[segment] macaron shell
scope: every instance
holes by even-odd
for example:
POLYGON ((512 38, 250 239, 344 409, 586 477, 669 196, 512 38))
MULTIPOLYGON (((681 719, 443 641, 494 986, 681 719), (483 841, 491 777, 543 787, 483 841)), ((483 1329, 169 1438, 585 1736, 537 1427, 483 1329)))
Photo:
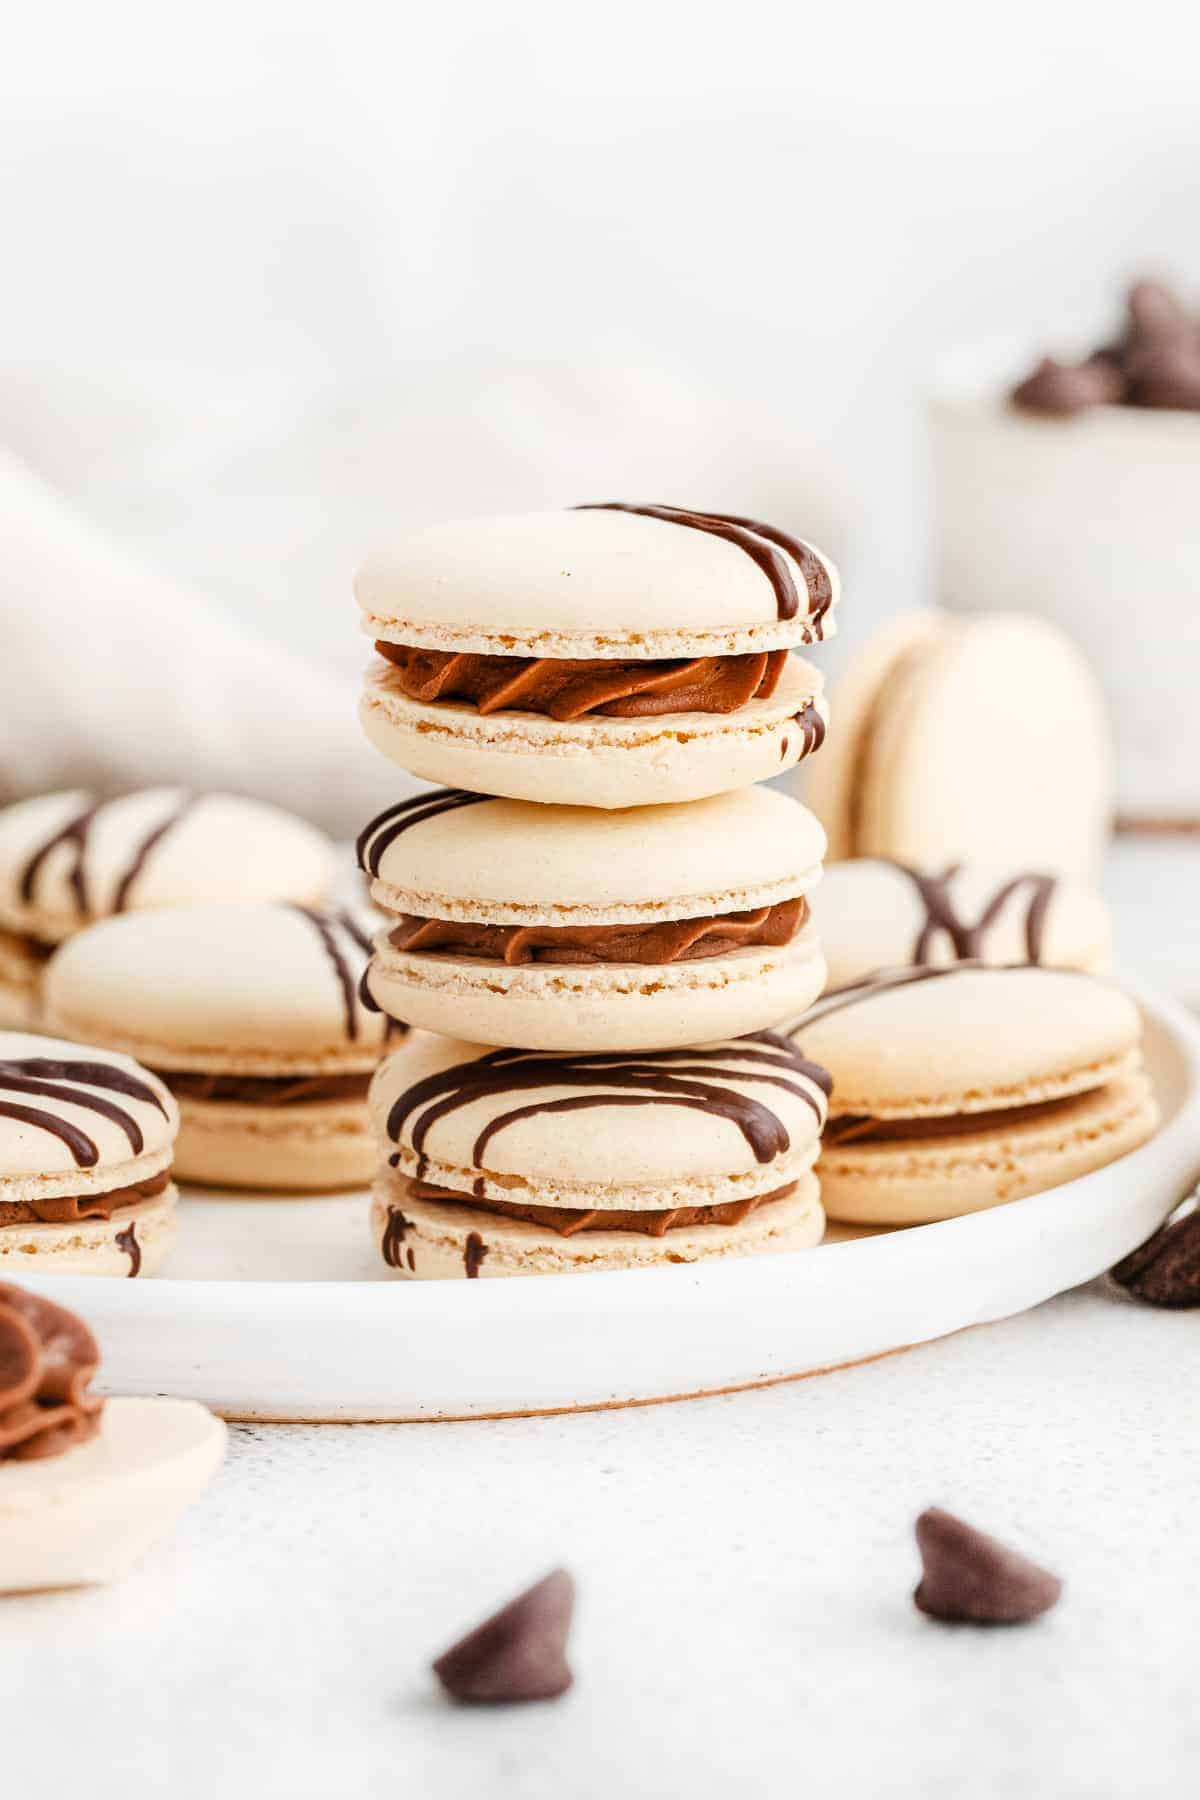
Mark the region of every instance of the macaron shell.
POLYGON ((1104 1086, 1069 1099, 1052 1117, 1022 1119, 947 1138, 911 1139, 899 1144, 827 1144, 818 1163, 823 1201, 830 1219, 857 1224, 908 1225, 955 1217, 1047 1190, 1107 1165, 1146 1142, 1156 1130, 1159 1116, 1147 1076, 1136 1068, 1104 1086))
POLYGON ((615 1054, 605 1062, 614 1071, 611 1085, 594 1086, 595 1064, 575 1084, 556 1058, 519 1055, 519 1064, 546 1063, 546 1086, 524 1085, 524 1074, 536 1081, 538 1070, 515 1069, 515 1080, 445 1111, 428 1126, 421 1169, 412 1139, 428 1101, 419 1102, 392 1138, 387 1127, 392 1107, 418 1083, 491 1056, 486 1047, 416 1031, 380 1067, 372 1083, 369 1107, 381 1151, 396 1154, 400 1170, 456 1192, 470 1192, 476 1179, 491 1198, 567 1207, 637 1209, 716 1204, 773 1191, 809 1170, 816 1156, 825 1095, 770 1038, 713 1045, 663 1059, 615 1054), (714 1102, 754 1101, 778 1122, 787 1146, 761 1162, 737 1122, 715 1111, 714 1102), (495 1131, 484 1151, 484 1167, 474 1162, 475 1143, 484 1129, 508 1114, 534 1105, 540 1109, 495 1131), (540 1110, 548 1103, 586 1096, 588 1105, 555 1111, 540 1110), (700 1088, 672 1098, 668 1085, 680 1079, 700 1088), (635 1076, 636 1087, 621 1089, 621 1069, 635 1076), (667 1077, 668 1087, 655 1089, 654 1076, 667 1077))
POLYGON ((387 758, 409 772, 435 783, 532 802, 610 809, 688 802, 743 788, 791 769, 814 751, 821 732, 798 721, 807 706, 815 707, 827 727, 828 706, 817 694, 813 670, 789 671, 770 700, 754 701, 730 714, 680 713, 632 720, 595 716, 564 724, 534 713, 500 712, 482 717, 471 707, 449 703, 423 705, 402 694, 397 671, 381 661, 367 669, 359 715, 368 740, 387 758))
MULTIPOLYGON (((652 658, 730 653, 798 645, 816 635, 805 604, 806 582, 797 562, 783 551, 801 601, 796 618, 782 620, 770 578, 744 549, 706 531, 633 513, 588 508, 448 521, 411 533, 390 551, 370 559, 356 578, 355 592, 369 636, 431 648, 528 656, 652 658)), ((821 635, 831 635, 839 582, 833 565, 818 552, 834 592, 821 635)))
MULTIPOLYGON (((771 904, 806 892, 820 877, 825 835, 808 810, 776 790, 755 788, 679 807, 634 808, 597 815, 591 808, 536 806, 504 799, 486 799, 423 815, 416 805, 396 823, 409 822, 380 853, 371 896, 384 911, 503 924, 542 925, 633 923, 697 917, 771 904)), ((376 850, 395 826, 384 825, 366 840, 367 860, 374 867, 376 850)))
POLYGON ((184 1509, 210 1481, 225 1455, 226 1427, 202 1406, 190 1401, 109 1398, 105 1403, 98 1436, 63 1455, 21 1463, 6 1462, 0 1481, 0 1593, 47 1590, 105 1583, 123 1576, 170 1531, 184 1509))
POLYGON ((379 1155, 369 1130, 366 1102, 332 1102, 274 1107, 184 1099, 180 1104, 181 1126, 175 1161, 176 1174, 198 1184, 263 1190, 317 1192, 367 1185, 374 1174, 379 1155))
POLYGON ((177 1190, 170 1184, 160 1195, 131 1207, 122 1208, 109 1220, 91 1219, 59 1224, 23 1223, 0 1226, 0 1278, 7 1279, 38 1275, 56 1276, 141 1277, 156 1275, 169 1256, 178 1236, 177 1190))
POLYGON ((169 1167, 179 1116, 174 1099, 160 1080, 122 1054, 24 1032, 0 1033, 0 1065, 32 1059, 112 1068, 120 1080, 131 1080, 150 1091, 157 1099, 140 1098, 87 1078, 86 1069, 68 1077, 23 1074, 23 1078, 44 1081, 56 1091, 49 1095, 6 1084, 0 1071, 0 1106, 9 1105, 45 1115, 46 1124, 0 1114, 0 1200, 23 1200, 61 1194, 102 1192, 131 1184, 169 1167), (56 1121, 84 1135, 96 1152, 94 1161, 80 1162, 67 1142, 48 1126, 56 1121))
POLYGON ((276 807, 238 796, 161 787, 99 803, 79 789, 23 802, 0 811, 0 923, 58 940, 117 910, 134 911, 187 904, 285 899, 316 904, 328 890, 333 877, 333 848, 321 832, 276 807), (27 901, 20 892, 21 879, 35 853, 94 807, 81 843, 67 841, 48 850, 27 901), (78 862, 86 908, 71 878, 78 862))
POLYGON ((661 964, 504 964, 500 960, 405 953, 391 947, 382 933, 366 980, 374 1000, 391 1016, 429 1031, 443 1031, 484 1044, 542 1050, 669 1050, 771 1028, 812 1004, 825 985, 825 966, 817 936, 810 926, 781 948, 740 948, 727 955, 661 964))
MULTIPOLYGON (((914 876, 891 862, 861 857, 832 865, 812 899, 812 913, 827 961, 829 986, 837 988, 878 969, 897 967, 918 959, 936 964, 956 960, 952 941, 942 928, 926 934, 927 911, 914 876)), ((1108 908, 1097 894, 1077 884, 1055 880, 1041 918, 1038 959, 1043 966, 1072 968, 1097 973, 1108 968, 1111 951, 1111 922, 1108 908)), ((981 938, 977 955, 991 964, 1009 964, 1030 961, 1030 914, 1039 897, 1036 875, 1012 891, 981 938)), ((972 925, 981 920, 996 897, 1023 875, 1021 870, 971 866, 958 869, 943 885, 957 918, 972 925)))
POLYGON ((154 1068, 269 1074, 371 1070, 385 1042, 386 1022, 363 1007, 356 990, 367 956, 343 921, 321 914, 329 929, 323 932, 317 917, 287 904, 181 908, 107 920, 72 938, 48 963, 44 991, 47 1016, 58 1028, 82 1040, 120 1045, 154 1068))
POLYGON ((825 1066, 833 1077, 832 1115, 865 1114, 883 1118, 907 1118, 1023 1104, 1088 1090, 1123 1072, 1138 1054, 1142 1026, 1136 1004, 1116 987, 1093 976, 1040 968, 990 969, 957 965, 909 979, 839 995, 830 991, 791 1028, 805 1055, 825 1066))
POLYGON ((373 1190, 370 1231, 381 1248, 388 1231, 390 1207, 400 1207, 405 1223, 403 1240, 395 1245, 392 1273, 403 1278, 422 1280, 466 1278, 471 1267, 481 1279, 633 1269, 807 1248, 819 1244, 825 1227, 817 1180, 809 1174, 798 1181, 794 1195, 766 1205, 735 1225, 707 1224, 671 1230, 660 1237, 625 1230, 580 1232, 566 1237, 538 1225, 453 1203, 444 1205, 412 1198, 406 1181, 385 1178, 373 1190), (479 1241, 469 1252, 467 1240, 474 1235, 479 1241))

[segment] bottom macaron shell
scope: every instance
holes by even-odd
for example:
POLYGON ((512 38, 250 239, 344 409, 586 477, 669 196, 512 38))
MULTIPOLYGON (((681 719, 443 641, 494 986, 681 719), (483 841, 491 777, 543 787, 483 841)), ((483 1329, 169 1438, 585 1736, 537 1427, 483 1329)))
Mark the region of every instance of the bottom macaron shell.
POLYGON ((912 1138, 900 1143, 826 1145, 818 1165, 823 1203, 830 1219, 850 1224, 911 1225, 951 1218, 1036 1194, 1106 1166, 1146 1142, 1157 1128, 1159 1114, 1147 1077, 1141 1073, 1118 1078, 1104 1087, 1060 1102, 1046 1119, 1025 1118, 1007 1127, 997 1124, 948 1138, 912 1138))
POLYGON ((77 1275, 122 1277, 154 1275, 164 1264, 177 1238, 176 1189, 170 1184, 160 1195, 141 1204, 118 1210, 110 1220, 90 1219, 61 1224, 23 1223, 0 1226, 0 1280, 36 1275, 77 1275))
POLYGON ((409 772, 441 785, 536 802, 616 809, 642 805, 684 802, 746 787, 794 767, 823 737, 827 710, 823 700, 817 703, 822 725, 802 725, 797 718, 813 695, 813 678, 789 671, 770 700, 753 702, 731 714, 684 713, 633 719, 594 717, 562 724, 542 715, 509 712, 480 716, 471 706, 419 704, 405 697, 391 671, 384 667, 369 671, 359 714, 367 736, 383 754, 409 772))
POLYGON ((62 1455, 25 1462, 7 1462, 0 1471, 0 1594, 101 1584, 124 1576, 172 1527, 184 1509, 212 1479, 224 1455, 227 1429, 210 1413, 196 1402, 159 1399, 107 1399, 96 1438, 62 1455))
POLYGON ((180 1131, 175 1154, 175 1174, 199 1184, 285 1191, 318 1191, 368 1185, 375 1171, 378 1155, 369 1135, 366 1101, 277 1107, 184 1099, 180 1100, 180 1131))
POLYGON ((726 956, 667 964, 506 965, 492 960, 410 954, 391 948, 384 933, 378 940, 368 979, 372 996, 385 1012, 414 1026, 484 1044, 551 1051, 625 1050, 635 1051, 683 1048, 770 1028, 814 1002, 825 982, 825 964, 811 926, 782 948, 738 950, 726 956))
POLYGON ((817 1179, 811 1174, 800 1177, 792 1194, 752 1212, 738 1225, 713 1224, 685 1227, 656 1236, 623 1230, 579 1232, 567 1238, 536 1224, 459 1204, 441 1204, 413 1198, 404 1178, 384 1177, 372 1191, 371 1232, 392 1273, 411 1280, 517 1277, 632 1269, 809 1248, 821 1242, 825 1222, 817 1179))

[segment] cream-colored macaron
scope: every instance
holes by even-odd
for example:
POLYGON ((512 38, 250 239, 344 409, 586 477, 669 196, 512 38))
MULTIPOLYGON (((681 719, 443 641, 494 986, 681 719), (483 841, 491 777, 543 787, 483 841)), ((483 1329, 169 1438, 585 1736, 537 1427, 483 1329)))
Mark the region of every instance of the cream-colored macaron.
POLYGON ((955 861, 1038 869, 1087 879, 1094 876, 1107 835, 1111 806, 1111 758, 1108 726, 1100 687, 1075 646, 1053 626, 1031 615, 954 616, 930 612, 896 619, 871 636, 851 661, 831 698, 838 729, 827 751, 812 764, 802 791, 828 831, 830 861, 853 856, 888 857, 920 867, 938 868, 955 861))
POLYGON ((333 877, 333 847, 320 831, 273 806, 233 795, 157 787, 105 801, 80 790, 53 793, 0 809, 0 1024, 30 1025, 39 1019, 41 970, 56 945, 87 925, 114 914, 188 904, 279 899, 315 905, 326 895, 333 877))
POLYGON ((172 1163, 179 1118, 175 1101, 162 1082, 127 1056, 29 1034, 0 1032, 0 1277, 15 1274, 136 1276, 155 1273, 170 1252, 176 1233, 172 1163))
POLYGON ((825 971, 804 898, 819 878, 824 838, 812 814, 777 790, 753 788, 677 807, 642 807, 602 813, 583 807, 551 807, 439 789, 392 807, 364 829, 358 848, 374 902, 395 921, 377 936, 367 984, 375 1001, 395 1019, 480 1042, 550 1050, 665 1049, 770 1027, 808 1004, 821 990, 825 971))
POLYGON ((99 1347, 85 1324, 71 1313, 22 1286, 0 1281, 0 1594, 104 1583, 121 1577, 163 1536, 215 1472, 225 1452, 226 1428, 196 1403, 156 1399, 100 1400, 89 1388, 99 1362, 99 1347))
POLYGON ((414 1032, 378 1070, 371 1089, 372 1123, 388 1161, 375 1188, 372 1224, 384 1260, 398 1275, 420 1279, 519 1275, 640 1266, 803 1247, 819 1241, 824 1222, 812 1169, 826 1110, 827 1076, 775 1032, 666 1053, 552 1055, 497 1049, 414 1032))
POLYGON ((959 963, 880 972, 823 996, 793 1027, 796 1043, 831 1072, 833 1093, 819 1170, 828 1217, 857 1224, 910 1224, 951 1217, 1042 1191, 1101 1167, 1143 1143, 1157 1127, 1158 1111, 1141 1059, 1141 1016, 1132 1000, 1109 982, 1081 973, 1036 967, 1003 968, 959 963))
POLYGON ((384 754, 418 776, 466 789, 533 801, 609 808, 685 801, 736 789, 790 768, 821 745, 827 725, 819 674, 788 652, 831 634, 839 589, 834 565, 807 541, 759 521, 674 507, 603 505, 444 523, 415 532, 362 568, 355 586, 364 628, 380 652, 366 679, 361 714, 366 733, 384 754))
POLYGON ((968 960, 999 964, 1029 963, 1099 972, 1108 967, 1111 948, 1111 922, 1107 906, 1097 893, 1082 885, 1037 872, 955 865, 929 871, 878 858, 856 858, 830 865, 811 901, 812 914, 827 964, 829 986, 840 987, 880 968, 968 960))
POLYGON ((182 1117, 176 1172, 198 1182, 283 1190, 339 1188, 368 1180, 374 1163, 365 1117, 367 1083, 388 1037, 390 1022, 364 1005, 358 992, 370 945, 353 916, 284 905, 181 908, 111 919, 79 934, 57 952, 46 970, 46 1007, 57 1028, 85 1041, 111 1044, 136 1055, 163 1076, 178 1100, 182 1117))

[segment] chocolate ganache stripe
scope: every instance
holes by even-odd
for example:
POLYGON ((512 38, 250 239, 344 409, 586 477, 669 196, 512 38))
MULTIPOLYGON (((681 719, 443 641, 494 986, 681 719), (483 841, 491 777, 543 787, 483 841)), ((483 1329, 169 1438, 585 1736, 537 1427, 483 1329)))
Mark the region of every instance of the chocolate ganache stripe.
MULTIPOLYGON (((165 1118, 167 1112, 155 1089, 121 1069, 107 1063, 42 1058, 0 1061, 0 1089, 68 1102, 105 1117, 123 1131, 135 1154, 140 1154, 145 1140, 136 1119, 125 1108, 73 1084, 99 1087, 154 1105, 165 1118)), ((70 1147, 78 1166, 93 1166, 100 1154, 92 1139, 67 1120, 39 1109, 23 1108, 0 1099, 0 1112, 52 1132, 70 1147)))
POLYGON ((836 989, 831 989, 810 1007, 790 1028, 795 1033, 825 1018, 888 992, 922 982, 946 977, 962 972, 965 967, 978 968, 984 965, 958 963, 925 966, 879 971, 836 989))
POLYGON ((1041 961, 1046 919, 1056 884, 1054 877, 1030 872, 1017 875, 994 892, 974 924, 963 918, 956 908, 949 888, 962 865, 952 864, 939 874, 926 873, 894 860, 891 865, 911 881, 926 912, 910 959, 917 965, 927 963, 940 932, 947 936, 958 960, 977 960, 983 958, 988 934, 1011 900, 1024 887, 1031 889, 1024 925, 1027 960, 1035 965, 1041 961))
POLYGON ((189 795, 146 835, 138 846, 117 884, 114 895, 112 910, 118 914, 126 909, 131 889, 154 852, 170 831, 174 829, 197 803, 201 796, 189 795))
POLYGON ((137 1236, 135 1222, 131 1222, 129 1226, 116 1234, 115 1245, 129 1257, 130 1265, 127 1278, 136 1278, 140 1273, 142 1262, 142 1251, 137 1236))
POLYGON ((38 876, 45 861, 54 850, 64 843, 72 844, 74 855, 68 878, 79 916, 88 917, 89 905, 85 871, 85 857, 91 824, 101 807, 93 802, 69 821, 33 852, 21 871, 18 882, 20 899, 27 904, 33 900, 38 876))
POLYGON ((356 854, 359 867, 368 875, 377 876, 382 856, 392 842, 406 831, 443 813, 485 801, 488 796, 457 789, 442 788, 433 790, 396 805, 379 815, 364 828, 356 842, 356 854))
POLYGON ((499 1114, 479 1132, 471 1157, 478 1166, 491 1140, 506 1127, 525 1117, 605 1106, 659 1105, 690 1108, 715 1114, 734 1123, 761 1164, 788 1150, 791 1141, 782 1121, 764 1102, 741 1094, 722 1082, 741 1081, 778 1087, 805 1101, 820 1124, 824 1111, 807 1087, 788 1076, 799 1077, 829 1095, 829 1074, 801 1056, 795 1046, 777 1034, 764 1032, 724 1046, 654 1053, 641 1057, 599 1052, 560 1056, 504 1048, 422 1079, 397 1098, 388 1115, 387 1132, 395 1142, 407 1121, 420 1111, 412 1130, 412 1148, 418 1159, 418 1180, 425 1175, 427 1134, 438 1119, 479 1098, 494 1098, 539 1088, 556 1087, 605 1090, 527 1105, 499 1114))
POLYGON ((654 518, 715 535, 743 550, 767 576, 775 595, 778 619, 793 619, 799 610, 799 594, 784 551, 800 566, 817 637, 821 636, 821 623, 832 599, 832 587, 824 564, 807 545, 791 535, 753 519, 661 505, 639 505, 615 502, 582 504, 574 510, 611 510, 654 518))
POLYGON ((289 909, 310 922, 320 940, 337 979, 342 997, 346 1032, 349 1041, 357 1041, 359 1031, 356 1004, 356 985, 354 975, 337 941, 333 926, 336 922, 313 910, 294 903, 289 909))

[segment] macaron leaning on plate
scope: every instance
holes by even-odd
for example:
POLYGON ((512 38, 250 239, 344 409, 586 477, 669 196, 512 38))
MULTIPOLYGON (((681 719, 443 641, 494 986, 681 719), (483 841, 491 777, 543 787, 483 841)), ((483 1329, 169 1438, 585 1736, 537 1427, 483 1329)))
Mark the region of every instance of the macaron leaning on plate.
POLYGON ((605 505, 453 522, 419 530, 365 565, 355 583, 363 626, 379 653, 366 678, 361 714, 367 735, 387 757, 428 780, 519 799, 607 808, 684 801, 739 788, 787 769, 820 745, 827 725, 819 674, 788 652, 832 634, 839 578, 828 558, 800 538, 760 522, 679 508, 605 505))
POLYGON ((1084 974, 1036 967, 1002 968, 960 963, 881 972, 825 994, 792 1028, 798 1046, 829 1069, 834 1092, 820 1162, 823 1201, 830 1218, 857 1224, 910 1224, 948 1218, 1030 1195, 1099 1169, 1147 1141, 1157 1127, 1158 1109, 1141 1059, 1141 1014, 1131 999, 1112 983, 1084 974))
POLYGON ((968 617, 929 612, 903 616, 881 628, 855 652, 831 699, 838 726, 825 752, 807 770, 802 792, 827 829, 830 861, 856 856, 889 857, 920 867, 942 867, 953 861, 1038 869, 1089 879, 1096 871, 1109 829, 1112 784, 1110 735, 1100 687, 1080 653, 1062 633, 1040 618, 1015 614, 968 617))
POLYGON ((155 1273, 176 1239, 176 1192, 171 1179, 174 1146, 179 1123, 176 1103, 162 1082, 126 1056, 40 1036, 0 1032, 0 1275, 91 1275, 124 1277, 155 1273))
POLYGON ((86 1041, 108 1043, 130 1051, 159 1073, 178 1100, 181 1117, 176 1172, 195 1181, 279 1190, 336 1188, 368 1181, 374 1164, 365 1111, 368 1081, 389 1034, 390 1022, 365 1008, 358 995, 369 943, 353 917, 288 905, 181 908, 108 920, 71 939, 47 965, 46 1005, 58 1028, 86 1041))
POLYGON ((372 1120, 386 1159, 374 1192, 371 1227, 385 1263, 399 1276, 418 1279, 497 1277, 636 1268, 809 1247, 822 1238, 823 1218, 814 1168, 829 1078, 774 1032, 668 1053, 555 1055, 485 1048, 416 1031, 380 1067, 371 1090, 372 1120))
POLYGON ((1112 926, 1107 906, 1097 893, 1085 886, 1040 873, 959 865, 928 871, 877 858, 856 858, 829 866, 811 900, 812 913, 828 968, 828 985, 836 988, 878 969, 966 960, 1000 964, 1030 963, 1099 972, 1109 967, 1112 926))
POLYGON ((0 1023, 29 1024, 39 1019, 41 971, 56 946, 80 929, 113 914, 195 903, 282 899, 315 904, 325 896, 333 879, 333 848, 321 832, 273 806, 233 795, 157 787, 103 802, 80 789, 49 794, 0 809, 0 1023))
POLYGON ((0 1593, 17 1593, 103 1583, 124 1575, 167 1532, 216 1471, 225 1452, 226 1432, 223 1424, 195 1402, 158 1399, 101 1400, 89 1390, 100 1359, 96 1341, 82 1319, 21 1286, 0 1281, 0 1593))
POLYGON ((539 1049, 667 1049, 772 1026, 815 999, 824 981, 824 963, 808 918, 807 894, 819 878, 824 837, 812 814, 777 790, 754 788, 683 805, 600 812, 586 807, 551 807, 439 789, 389 809, 364 830, 358 849, 376 905, 396 921, 376 937, 367 984, 374 1001, 397 1020, 481 1042, 539 1049))

